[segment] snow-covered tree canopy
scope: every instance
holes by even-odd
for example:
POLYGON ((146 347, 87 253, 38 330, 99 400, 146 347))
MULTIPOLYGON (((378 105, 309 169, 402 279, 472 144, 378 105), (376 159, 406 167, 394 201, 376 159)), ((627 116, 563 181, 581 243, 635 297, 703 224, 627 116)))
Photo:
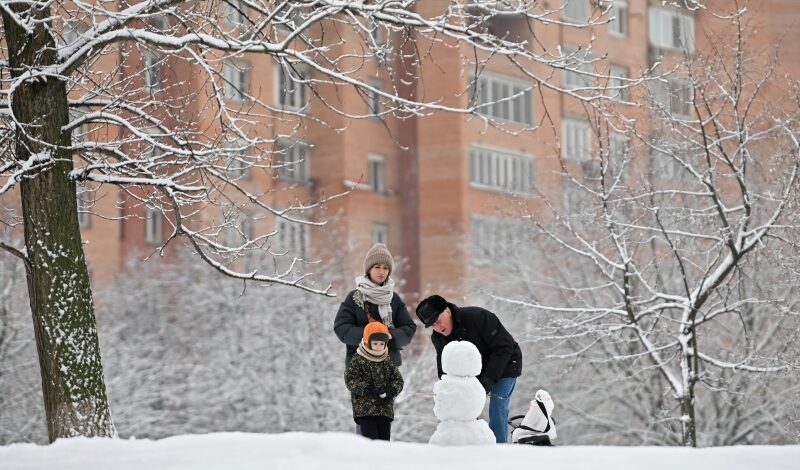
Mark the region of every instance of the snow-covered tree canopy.
POLYGON ((585 25, 562 20, 561 5, 546 7, 536 1, 350 0, 257 0, 195 1, 154 0, 135 2, 99 1, 3 1, 4 41, 2 68, 2 154, 0 195, 15 187, 21 179, 36 177, 66 155, 73 155, 75 167, 68 173, 71 181, 90 183, 84 187, 93 192, 99 184, 120 186, 136 204, 164 213, 171 230, 164 243, 183 236, 204 259, 230 276, 311 288, 292 274, 294 263, 266 275, 263 270, 234 270, 229 262, 254 251, 266 251, 273 256, 303 257, 276 249, 272 228, 253 235, 242 229, 243 219, 282 219, 292 223, 318 225, 309 214, 336 193, 312 200, 274 196, 284 188, 277 183, 265 188, 246 184, 244 173, 302 172, 302 158, 282 158, 286 143, 315 126, 344 133, 350 120, 372 116, 408 118, 443 110, 475 115, 493 125, 481 110, 494 104, 476 93, 478 78, 491 60, 510 62, 532 85, 506 101, 536 89, 549 89, 589 101, 602 98, 601 87, 589 79, 586 87, 565 89, 552 77, 563 67, 587 75, 585 54, 537 45, 535 29, 548 24, 582 29, 606 22, 607 5, 596 7, 585 25), (455 51, 469 78, 449 96, 427 96, 417 78, 422 67, 437 67, 437 47, 455 51), (14 103, 37 89, 35 84, 54 80, 66 86, 69 116, 52 103, 27 119, 14 103), (365 113, 346 106, 339 93, 354 88, 363 100, 377 103, 365 113), (368 63, 377 61, 390 86, 378 87, 365 71, 368 63), (272 69, 280 90, 277 97, 262 75, 272 69), (513 26, 499 34, 492 22, 511 19, 513 26), (59 130, 41 133, 51 116, 59 130), (31 53, 29 61, 14 51, 31 53))
MULTIPOLYGON (((535 267, 524 269, 514 290, 495 296, 514 306, 533 309, 547 319, 532 337, 555 345, 554 357, 611 365, 640 391, 647 387, 653 394, 638 417, 681 432, 681 444, 696 445, 695 418, 716 394, 747 394, 750 385, 737 377, 745 373, 771 374, 777 384, 800 369, 796 341, 797 309, 796 270, 787 268, 796 258, 800 229, 797 218, 798 174, 800 167, 800 102, 796 83, 780 75, 775 50, 765 56, 747 41, 754 33, 745 26, 748 17, 742 10, 729 29, 718 32, 708 49, 681 60, 669 75, 659 77, 642 90, 631 90, 630 100, 650 106, 645 119, 640 111, 600 106, 591 111, 592 138, 597 142, 596 157, 582 165, 563 160, 563 193, 543 195, 543 210, 526 213, 530 239, 539 241, 535 267), (675 407, 665 405, 657 397, 668 390, 675 407), (658 386, 646 385, 654 375, 658 386)), ((739 427, 753 430, 765 424, 758 419, 743 417, 739 427)), ((730 439, 742 437, 733 430, 730 439)))

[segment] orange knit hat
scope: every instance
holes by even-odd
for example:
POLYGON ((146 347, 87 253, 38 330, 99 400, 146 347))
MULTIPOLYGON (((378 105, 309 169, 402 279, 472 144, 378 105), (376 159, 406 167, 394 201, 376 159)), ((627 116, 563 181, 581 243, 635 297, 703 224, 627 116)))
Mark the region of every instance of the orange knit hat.
POLYGON ((389 331, 384 323, 376 321, 372 321, 365 326, 363 333, 363 341, 366 347, 370 347, 369 340, 387 342, 389 339, 389 331))

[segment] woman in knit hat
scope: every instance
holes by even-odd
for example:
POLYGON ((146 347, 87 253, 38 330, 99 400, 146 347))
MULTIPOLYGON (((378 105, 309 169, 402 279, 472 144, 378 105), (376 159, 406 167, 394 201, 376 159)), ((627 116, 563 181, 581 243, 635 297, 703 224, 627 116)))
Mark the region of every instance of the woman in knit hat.
POLYGON ((397 367, 389 357, 388 352, 389 330, 382 322, 372 321, 364 328, 362 341, 360 342, 355 355, 346 368, 345 373, 345 383, 350 392, 354 419, 359 426, 360 435, 372 439, 390 440, 391 423, 394 416, 394 399, 403 389, 403 379, 397 367))
POLYGON ((371 321, 376 321, 385 325, 389 330, 388 354, 396 366, 401 366, 401 349, 411 342, 416 330, 416 326, 400 296, 394 290, 395 283, 391 275, 394 266, 392 256, 384 244, 378 242, 367 251, 363 264, 363 274, 355 278, 356 289, 348 293, 340 306, 334 321, 334 331, 337 336, 346 346, 346 365, 352 360, 361 342, 365 326, 371 321))

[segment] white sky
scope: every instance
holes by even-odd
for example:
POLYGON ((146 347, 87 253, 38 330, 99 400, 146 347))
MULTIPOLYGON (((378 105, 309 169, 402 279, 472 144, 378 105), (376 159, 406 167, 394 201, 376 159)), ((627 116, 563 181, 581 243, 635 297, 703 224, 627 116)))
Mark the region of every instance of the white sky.
POLYGON ((545 448, 514 444, 473 447, 442 447, 416 443, 369 441, 354 434, 338 433, 302 433, 268 434, 218 433, 217 434, 176 436, 157 441, 146 440, 96 439, 79 438, 59 441, 49 446, 18 444, 0 447, 0 467, 4 470, 54 469, 65 470, 245 470, 253 469, 265 470, 426 470, 521 470, 528 469, 551 470, 752 470, 797 470, 800 460, 800 446, 760 446, 692 449, 671 447, 594 447, 560 446, 545 448))

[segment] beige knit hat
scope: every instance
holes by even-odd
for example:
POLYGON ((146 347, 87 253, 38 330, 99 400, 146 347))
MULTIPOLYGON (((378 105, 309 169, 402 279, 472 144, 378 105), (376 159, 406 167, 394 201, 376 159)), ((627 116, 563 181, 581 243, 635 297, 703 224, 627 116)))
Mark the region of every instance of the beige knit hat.
POLYGON ((389 266, 389 274, 391 274, 393 267, 393 259, 391 254, 385 245, 381 243, 375 243, 368 251, 364 260, 364 265, 363 265, 365 274, 369 274, 370 269, 377 264, 385 264, 389 266))

